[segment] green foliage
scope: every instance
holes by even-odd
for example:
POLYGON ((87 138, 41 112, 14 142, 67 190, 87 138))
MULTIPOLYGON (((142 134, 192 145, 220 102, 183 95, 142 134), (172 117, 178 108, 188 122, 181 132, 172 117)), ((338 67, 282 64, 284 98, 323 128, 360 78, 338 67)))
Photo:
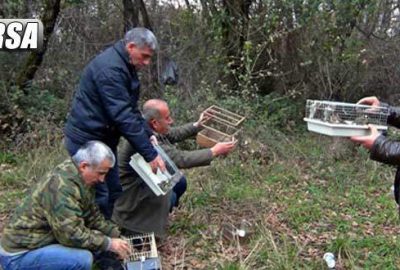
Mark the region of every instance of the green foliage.
POLYGON ((15 154, 11 152, 6 152, 0 151, 0 164, 11 164, 15 165, 17 162, 17 158, 15 154))

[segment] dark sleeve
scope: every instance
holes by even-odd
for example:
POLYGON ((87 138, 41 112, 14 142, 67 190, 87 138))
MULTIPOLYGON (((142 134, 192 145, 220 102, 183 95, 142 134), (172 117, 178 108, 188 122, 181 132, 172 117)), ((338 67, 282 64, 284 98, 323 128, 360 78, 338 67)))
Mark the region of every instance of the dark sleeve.
POLYGON ((389 111, 388 121, 387 122, 388 124, 397 128, 400 128, 400 108, 398 107, 389 106, 389 105, 385 103, 381 103, 381 106, 386 107, 388 107, 389 111))
POLYGON ((179 142, 196 135, 201 129, 202 128, 195 127, 193 124, 195 123, 190 123, 177 127, 171 128, 171 129, 166 136, 171 143, 179 142))
POLYGON ((178 149, 172 145, 163 145, 161 146, 167 154, 176 165, 179 169, 183 169, 197 167, 210 165, 213 158, 212 153, 210 149, 205 149, 190 151, 182 151, 178 149))
POLYGON ((144 158, 148 162, 153 160, 158 155, 148 138, 149 136, 144 125, 144 120, 140 112, 137 108, 137 100, 130 100, 133 98, 129 96, 127 87, 124 83, 125 81, 123 71, 115 70, 108 70, 99 75, 97 82, 99 93, 101 96, 103 104, 109 116, 115 124, 121 133, 130 143, 144 158))
POLYGON ((152 137, 150 136, 154 135, 153 131, 148 124, 143 118, 142 116, 143 121, 143 125, 148 137, 152 137))
POLYGON ((391 140, 382 135, 380 135, 375 141, 371 149, 370 156, 371 159, 377 161, 387 164, 394 165, 400 165, 400 142, 391 140))
POLYGON ((131 157, 135 154, 135 151, 128 141, 124 139, 123 138, 120 142, 118 150, 118 162, 119 172, 120 182, 123 188, 131 181, 127 181, 128 178, 131 178, 132 174, 136 174, 134 170, 129 163, 131 161, 131 157))

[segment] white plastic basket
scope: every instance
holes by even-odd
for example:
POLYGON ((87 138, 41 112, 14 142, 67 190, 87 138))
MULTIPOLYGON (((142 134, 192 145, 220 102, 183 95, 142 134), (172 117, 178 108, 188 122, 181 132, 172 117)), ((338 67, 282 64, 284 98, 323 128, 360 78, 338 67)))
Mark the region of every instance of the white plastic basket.
POLYGON ((330 136, 344 137, 359 136, 365 136, 370 134, 369 124, 374 125, 379 131, 387 130, 387 118, 389 114, 388 108, 382 107, 376 107, 364 105, 339 102, 312 100, 307 100, 306 109, 306 116, 304 119, 307 123, 308 130, 314 132, 330 136))
POLYGON ((181 178, 183 175, 174 163, 160 146, 156 145, 155 148, 161 157, 164 161, 166 166, 166 171, 162 172, 158 169, 156 175, 152 170, 150 165, 144 159, 141 155, 137 153, 132 156, 130 163, 129 163, 132 167, 139 175, 150 188, 156 196, 164 195, 170 191, 181 178))

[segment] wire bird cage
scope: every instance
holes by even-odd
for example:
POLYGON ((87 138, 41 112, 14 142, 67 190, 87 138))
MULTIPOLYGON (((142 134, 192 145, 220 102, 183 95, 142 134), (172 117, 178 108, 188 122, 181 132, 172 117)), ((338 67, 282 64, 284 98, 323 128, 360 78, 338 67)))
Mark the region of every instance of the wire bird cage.
POLYGON ((177 167, 174 163, 165 152, 159 145, 154 145, 155 148, 165 163, 166 169, 163 173, 159 168, 156 173, 153 172, 150 165, 148 164, 140 154, 136 153, 131 158, 130 165, 139 175, 150 188, 156 196, 164 195, 170 191, 179 181, 183 175, 181 171, 177 167))
POLYGON ((389 113, 388 108, 348 103, 327 101, 311 100, 307 100, 306 105, 306 111, 304 120, 307 122, 308 130, 322 134, 333 136, 341 136, 345 137, 356 136, 364 136, 370 133, 368 126, 370 124, 375 125, 377 129, 382 131, 387 129, 387 120, 389 113))
POLYGON ((143 234, 126 237, 123 238, 130 244, 131 250, 131 254, 128 259, 125 260, 125 265, 127 270, 161 270, 162 268, 160 260, 158 256, 157 248, 154 233, 146 233, 148 234, 143 234))
POLYGON ((239 127, 245 119, 245 117, 229 111, 215 105, 212 105, 204 111, 204 115, 211 118, 203 124, 204 129, 197 134, 196 140, 199 145, 205 147, 211 147, 220 142, 229 142, 235 139, 238 135, 240 131, 239 127))

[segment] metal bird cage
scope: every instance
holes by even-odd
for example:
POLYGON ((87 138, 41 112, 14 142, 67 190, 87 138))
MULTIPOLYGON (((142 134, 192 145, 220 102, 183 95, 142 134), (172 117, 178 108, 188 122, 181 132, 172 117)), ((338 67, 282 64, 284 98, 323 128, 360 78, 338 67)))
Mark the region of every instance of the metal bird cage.
POLYGON ((137 153, 131 157, 130 165, 139 175, 150 188, 154 194, 158 196, 167 194, 179 181, 183 175, 174 163, 160 146, 156 145, 155 148, 165 163, 166 169, 163 173, 159 168, 154 174, 149 163, 147 163, 141 155, 137 153))
POLYGON ((306 111, 304 120, 307 122, 308 130, 322 134, 333 136, 340 136, 344 137, 357 136, 364 136, 369 134, 370 132, 368 125, 370 124, 375 125, 378 130, 382 131, 387 129, 387 120, 389 113, 388 108, 348 103, 327 101, 311 100, 307 100, 306 105, 306 111))
POLYGON ((204 129, 197 134, 196 140, 199 145, 205 147, 211 147, 220 142, 229 142, 234 140, 238 135, 240 131, 239 127, 245 119, 245 117, 229 111, 218 106, 212 105, 204 111, 206 117, 207 116, 211 118, 203 124, 204 129))
POLYGON ((131 250, 131 254, 128 259, 125 260, 125 268, 128 270, 161 270, 162 268, 160 260, 158 256, 157 248, 154 233, 148 233, 123 238, 130 244, 131 250))

